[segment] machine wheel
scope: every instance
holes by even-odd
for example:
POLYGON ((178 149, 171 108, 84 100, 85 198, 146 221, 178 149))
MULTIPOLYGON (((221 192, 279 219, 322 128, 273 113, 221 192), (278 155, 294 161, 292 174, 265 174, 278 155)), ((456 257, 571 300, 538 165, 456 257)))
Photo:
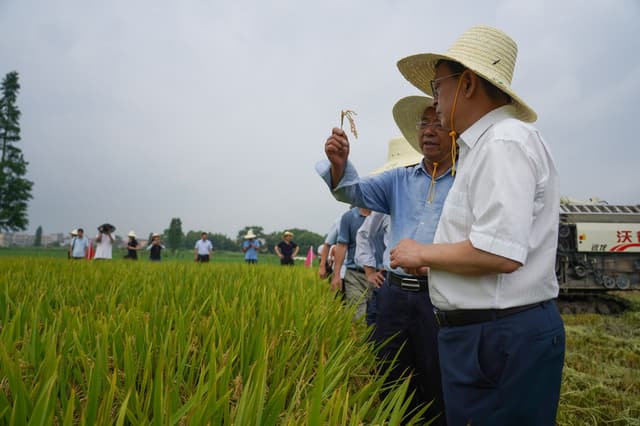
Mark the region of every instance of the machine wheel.
POLYGON ((616 284, 616 280, 614 278, 607 275, 602 276, 602 280, 604 287, 608 289, 612 289, 615 288, 616 284))
POLYGON ((618 289, 623 290, 629 289, 630 285, 630 279, 625 275, 619 275, 616 279, 616 285, 618 289))
POLYGON ((586 277, 587 273, 585 267, 581 265, 577 265, 575 266, 574 267, 574 273, 576 277, 581 279, 586 277))

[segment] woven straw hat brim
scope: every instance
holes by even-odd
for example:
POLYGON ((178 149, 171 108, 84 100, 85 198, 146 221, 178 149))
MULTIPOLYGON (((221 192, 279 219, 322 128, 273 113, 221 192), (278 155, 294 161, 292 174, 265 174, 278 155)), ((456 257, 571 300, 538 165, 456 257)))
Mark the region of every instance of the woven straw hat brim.
POLYGON ((390 140, 387 160, 384 165, 373 170, 369 175, 376 175, 388 170, 400 167, 406 167, 414 165, 422 161, 424 157, 423 157, 422 153, 417 151, 414 145, 412 145, 403 137, 399 136, 390 140))
POLYGON ((497 29, 485 26, 478 26, 472 28, 461 36, 444 54, 432 53, 418 54, 406 57, 398 61, 397 66, 403 76, 412 84, 426 94, 433 95, 429 82, 435 78, 435 66, 438 61, 445 60, 457 62, 481 76, 511 97, 516 117, 526 122, 533 122, 537 120, 537 113, 523 101, 510 87, 517 54, 517 46, 509 36, 497 29))
POLYGON ((420 153, 422 152, 422 148, 418 138, 419 132, 416 128, 416 124, 421 121, 424 110, 428 107, 433 106, 433 98, 424 96, 409 96, 399 99, 394 106, 392 111, 395 122, 404 137, 414 149, 420 153))

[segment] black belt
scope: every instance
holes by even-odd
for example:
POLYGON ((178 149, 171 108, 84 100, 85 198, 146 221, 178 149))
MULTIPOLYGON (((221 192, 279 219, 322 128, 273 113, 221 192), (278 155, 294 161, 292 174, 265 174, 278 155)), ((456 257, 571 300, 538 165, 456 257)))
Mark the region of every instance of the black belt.
POLYGON ((397 286, 398 286, 404 290, 416 292, 424 291, 428 291, 428 278, 425 276, 401 276, 391 272, 389 275, 389 282, 397 286))
POLYGON ((505 309, 467 310, 442 311, 434 307, 434 315, 439 326, 444 327, 461 326, 496 320, 502 318, 531 309, 542 306, 551 301, 550 300, 539 302, 505 309))
POLYGON ((346 269, 353 271, 362 273, 366 273, 365 272, 364 268, 356 267, 349 267, 346 269))

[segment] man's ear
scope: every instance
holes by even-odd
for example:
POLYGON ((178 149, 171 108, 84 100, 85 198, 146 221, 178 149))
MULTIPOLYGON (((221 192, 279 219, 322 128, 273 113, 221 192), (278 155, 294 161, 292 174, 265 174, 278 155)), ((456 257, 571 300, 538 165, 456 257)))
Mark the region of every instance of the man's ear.
POLYGON ((465 70, 461 77, 462 82, 461 83, 461 91, 465 98, 469 98, 473 96, 479 89, 480 81, 478 76, 473 72, 469 70, 465 70))

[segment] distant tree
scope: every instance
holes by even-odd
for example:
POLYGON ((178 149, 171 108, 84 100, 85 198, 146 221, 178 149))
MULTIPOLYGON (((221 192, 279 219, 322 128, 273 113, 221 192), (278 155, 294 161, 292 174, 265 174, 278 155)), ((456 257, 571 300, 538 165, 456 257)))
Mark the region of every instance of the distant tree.
POLYGON ((163 233, 167 238, 167 244, 169 248, 173 250, 174 253, 180 247, 184 237, 180 218, 172 218, 168 229, 163 233))
POLYGON ((198 231, 190 230, 185 235, 182 245, 183 248, 193 250, 195 244, 197 240, 201 238, 202 231, 198 231))
POLYGON ((25 178, 28 163, 24 159, 21 149, 15 145, 20 141, 20 129, 19 124, 20 112, 16 104, 17 96, 20 86, 18 82, 18 73, 14 71, 7 74, 1 85, 0 110, 0 147, 1 151, 0 162, 0 231, 12 231, 25 230, 28 224, 27 211, 27 202, 32 198, 31 191, 33 183, 25 178))
POLYGON ((42 227, 40 226, 37 227, 34 238, 34 246, 38 247, 42 246, 42 232, 43 234, 42 227))
POLYGON ((208 238, 212 243, 215 250, 234 251, 240 251, 240 245, 236 242, 232 240, 226 235, 218 233, 208 233, 208 238))

